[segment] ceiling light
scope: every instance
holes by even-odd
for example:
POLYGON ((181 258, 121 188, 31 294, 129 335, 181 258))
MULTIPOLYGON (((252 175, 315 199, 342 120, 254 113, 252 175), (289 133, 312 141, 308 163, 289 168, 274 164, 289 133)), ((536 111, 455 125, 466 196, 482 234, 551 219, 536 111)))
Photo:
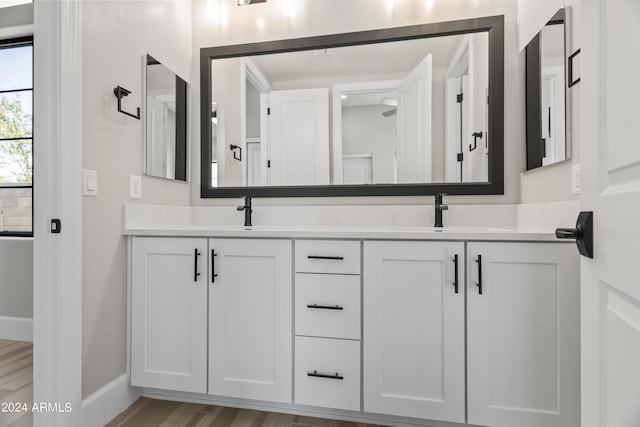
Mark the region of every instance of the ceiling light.
POLYGON ((341 99, 346 99, 347 97, 347 95, 343 94, 341 95, 341 99))
POLYGON ((243 6, 251 4, 260 3, 266 2, 268 0, 238 0, 238 6, 243 6))

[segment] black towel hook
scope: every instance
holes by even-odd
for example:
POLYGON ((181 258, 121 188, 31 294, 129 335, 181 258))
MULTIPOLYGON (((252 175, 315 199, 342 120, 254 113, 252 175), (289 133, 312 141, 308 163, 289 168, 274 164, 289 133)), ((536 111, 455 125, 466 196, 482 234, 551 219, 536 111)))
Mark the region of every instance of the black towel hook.
POLYGON ((120 86, 116 86, 118 87, 114 88, 114 93, 117 98, 117 111, 134 118, 140 120, 140 109, 138 106, 137 110, 137 114, 135 115, 122 110, 121 105, 121 101, 122 97, 128 96, 131 92, 128 90, 120 86))

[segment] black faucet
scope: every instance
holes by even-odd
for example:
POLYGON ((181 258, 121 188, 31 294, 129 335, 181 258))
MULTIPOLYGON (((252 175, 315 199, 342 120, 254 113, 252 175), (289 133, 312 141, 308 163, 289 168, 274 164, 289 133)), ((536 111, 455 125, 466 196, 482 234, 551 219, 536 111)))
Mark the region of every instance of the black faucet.
POLYGON ((448 205, 442 203, 444 194, 436 194, 435 197, 435 222, 434 227, 443 227, 442 220, 443 216, 441 211, 448 210, 448 205))
POLYGON ((244 205, 241 205, 237 207, 238 212, 239 211, 243 211, 244 209, 245 217, 245 221, 244 226, 246 227, 250 227, 252 226, 251 221, 252 205, 251 207, 251 197, 247 196, 246 198, 245 196, 245 201, 244 205))

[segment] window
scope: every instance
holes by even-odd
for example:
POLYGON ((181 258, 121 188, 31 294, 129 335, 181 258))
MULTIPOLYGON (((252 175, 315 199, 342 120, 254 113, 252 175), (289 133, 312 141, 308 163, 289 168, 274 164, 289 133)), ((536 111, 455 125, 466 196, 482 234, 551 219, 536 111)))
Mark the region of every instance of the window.
POLYGON ((0 235, 32 235, 32 196, 33 160, 32 152, 33 144, 32 128, 33 120, 33 39, 29 37, 17 39, 0 40, 0 235))

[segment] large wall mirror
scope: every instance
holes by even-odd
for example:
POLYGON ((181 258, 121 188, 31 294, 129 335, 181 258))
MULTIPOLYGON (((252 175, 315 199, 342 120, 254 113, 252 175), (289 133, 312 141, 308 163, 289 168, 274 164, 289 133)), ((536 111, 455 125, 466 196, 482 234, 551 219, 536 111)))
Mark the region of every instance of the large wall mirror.
POLYGON ((371 31, 240 45, 205 48, 201 50, 201 197, 240 197, 337 196, 459 194, 503 194, 504 25, 502 16, 498 16, 371 31))
POLYGON ((145 140, 145 174, 151 176, 186 181, 187 137, 187 83, 182 79, 150 55, 146 55, 144 61, 146 89, 145 140))
POLYGON ((563 161, 570 157, 567 123, 567 98, 565 60, 565 41, 566 27, 565 10, 561 9, 554 16, 531 41, 526 48, 526 116, 527 170, 549 165, 563 161))

